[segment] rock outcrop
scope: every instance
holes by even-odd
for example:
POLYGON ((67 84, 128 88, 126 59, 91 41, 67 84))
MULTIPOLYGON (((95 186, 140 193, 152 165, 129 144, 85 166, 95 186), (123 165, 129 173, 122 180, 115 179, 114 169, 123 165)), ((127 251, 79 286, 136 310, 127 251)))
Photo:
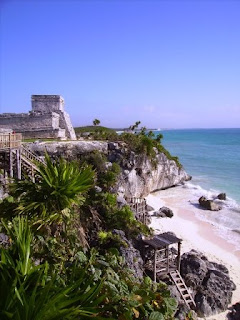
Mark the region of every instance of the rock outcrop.
POLYGON ((174 160, 169 160, 164 153, 159 153, 155 148, 156 157, 153 161, 145 155, 140 155, 128 149, 125 143, 109 143, 109 159, 112 163, 114 161, 119 163, 122 169, 122 172, 119 179, 118 188, 119 192, 123 191, 127 197, 142 197, 146 196, 151 192, 172 187, 191 179, 191 177, 185 172, 183 168, 178 167, 174 160))
POLYGON ((113 234, 119 235, 120 237, 127 245, 126 247, 122 246, 119 248, 121 254, 124 258, 125 264, 128 269, 132 270, 133 273, 136 278, 137 282, 143 278, 143 269, 144 271, 143 265, 143 261, 141 256, 139 250, 134 247, 132 241, 128 240, 125 235, 125 233, 121 230, 115 230, 117 229, 113 230, 113 234))
POLYGON ((240 302, 239 302, 235 304, 231 307, 231 310, 229 314, 228 315, 228 319, 231 320, 239 320, 240 318, 240 302))
POLYGON ((46 150, 52 158, 63 156, 71 160, 79 158, 83 155, 94 151, 98 151, 104 153, 110 162, 117 162, 122 169, 117 183, 115 191, 128 197, 143 197, 154 191, 169 188, 188 180, 192 178, 183 170, 185 169, 178 167, 174 160, 169 160, 164 153, 159 153, 156 149, 156 157, 153 162, 145 155, 140 155, 130 150, 124 142, 117 142, 85 141, 73 141, 69 142, 41 142, 28 144, 29 148, 40 156, 44 156, 46 150))
POLYGON ((192 249, 189 253, 183 254, 181 261, 181 274, 185 281, 186 285, 192 289, 194 298, 196 305, 196 311, 200 317, 204 317, 216 314, 226 310, 231 301, 232 295, 232 291, 236 289, 235 285, 230 279, 227 268, 223 265, 208 261, 208 259, 201 253, 192 249))
POLYGON ((219 195, 218 193, 217 199, 222 200, 226 200, 226 193, 220 193, 219 195))
POLYGON ((221 207, 212 200, 209 200, 205 197, 203 196, 199 198, 199 204, 204 208, 208 210, 214 211, 218 211, 221 210, 221 207))
POLYGON ((172 218, 174 214, 173 215, 173 211, 169 208, 164 206, 162 207, 157 211, 155 211, 153 215, 157 217, 164 217, 162 218, 167 217, 172 218))

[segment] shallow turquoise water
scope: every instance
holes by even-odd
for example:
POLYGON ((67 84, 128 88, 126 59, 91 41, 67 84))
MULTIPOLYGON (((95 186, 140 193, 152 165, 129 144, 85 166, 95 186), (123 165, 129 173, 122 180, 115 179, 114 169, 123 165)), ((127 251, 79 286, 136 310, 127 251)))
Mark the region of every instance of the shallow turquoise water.
POLYGON ((193 176, 192 182, 207 190, 212 190, 218 192, 226 192, 228 196, 235 200, 240 204, 240 129, 187 129, 183 130, 166 130, 161 131, 164 137, 162 143, 172 154, 178 156, 186 171, 193 176))

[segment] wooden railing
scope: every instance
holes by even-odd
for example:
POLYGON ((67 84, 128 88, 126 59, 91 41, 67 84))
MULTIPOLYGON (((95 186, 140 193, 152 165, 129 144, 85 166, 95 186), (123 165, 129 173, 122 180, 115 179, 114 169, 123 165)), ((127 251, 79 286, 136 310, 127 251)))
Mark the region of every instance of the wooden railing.
POLYGON ((136 219, 145 224, 148 222, 146 220, 147 216, 147 211, 146 207, 147 207, 146 203, 146 199, 144 198, 139 198, 133 197, 131 198, 126 198, 126 200, 131 209, 132 210, 136 213, 135 216, 136 219))
POLYGON ((0 150, 2 150, 14 148, 20 148, 22 140, 22 134, 20 133, 0 133, 0 150))
POLYGON ((28 149, 26 147, 22 146, 21 151, 21 155, 32 162, 33 164, 40 163, 44 165, 46 165, 46 162, 32 152, 28 149))

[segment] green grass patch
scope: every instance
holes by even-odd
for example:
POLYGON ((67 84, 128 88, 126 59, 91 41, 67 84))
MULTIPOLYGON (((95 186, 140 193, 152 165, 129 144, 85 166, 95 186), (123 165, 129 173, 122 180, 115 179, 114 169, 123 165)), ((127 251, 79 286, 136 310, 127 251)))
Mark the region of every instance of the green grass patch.
POLYGON ((76 134, 79 133, 92 132, 96 132, 103 131, 108 132, 115 133, 115 130, 102 126, 86 126, 82 127, 75 127, 74 129, 76 134))
POLYGON ((34 142, 38 140, 38 141, 49 142, 47 141, 51 142, 56 141, 61 141, 60 139, 52 138, 43 138, 45 139, 39 138, 31 138, 27 139, 23 139, 23 142, 28 142, 26 143, 34 142))

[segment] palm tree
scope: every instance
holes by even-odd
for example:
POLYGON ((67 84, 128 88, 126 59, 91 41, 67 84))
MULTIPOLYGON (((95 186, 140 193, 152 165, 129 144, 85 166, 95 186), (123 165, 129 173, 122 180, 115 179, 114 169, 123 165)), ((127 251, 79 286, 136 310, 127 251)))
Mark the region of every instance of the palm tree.
POLYGON ((163 138, 163 135, 160 133, 157 135, 155 140, 159 143, 161 143, 161 139, 163 138))
POLYGON ((23 214, 27 214, 32 216, 50 219, 49 222, 61 219, 61 215, 64 214, 64 210, 68 209, 74 204, 81 204, 84 200, 82 194, 88 190, 92 186, 94 174, 93 170, 89 167, 79 168, 79 165, 75 162, 68 162, 60 157, 58 162, 53 163, 47 153, 45 156, 46 161, 46 165, 39 164, 39 182, 35 183, 26 177, 26 179, 21 181, 17 181, 10 186, 11 194, 19 199, 19 204, 16 211, 23 214))
POLYGON ((96 126, 100 124, 100 120, 96 119, 94 120, 93 121, 93 125, 96 126))
POLYGON ((154 134, 152 130, 150 130, 147 135, 150 139, 153 139, 154 135, 154 134))
POLYGON ((130 126, 129 129, 133 131, 138 128, 139 124, 142 122, 140 121, 136 121, 135 124, 130 126))

